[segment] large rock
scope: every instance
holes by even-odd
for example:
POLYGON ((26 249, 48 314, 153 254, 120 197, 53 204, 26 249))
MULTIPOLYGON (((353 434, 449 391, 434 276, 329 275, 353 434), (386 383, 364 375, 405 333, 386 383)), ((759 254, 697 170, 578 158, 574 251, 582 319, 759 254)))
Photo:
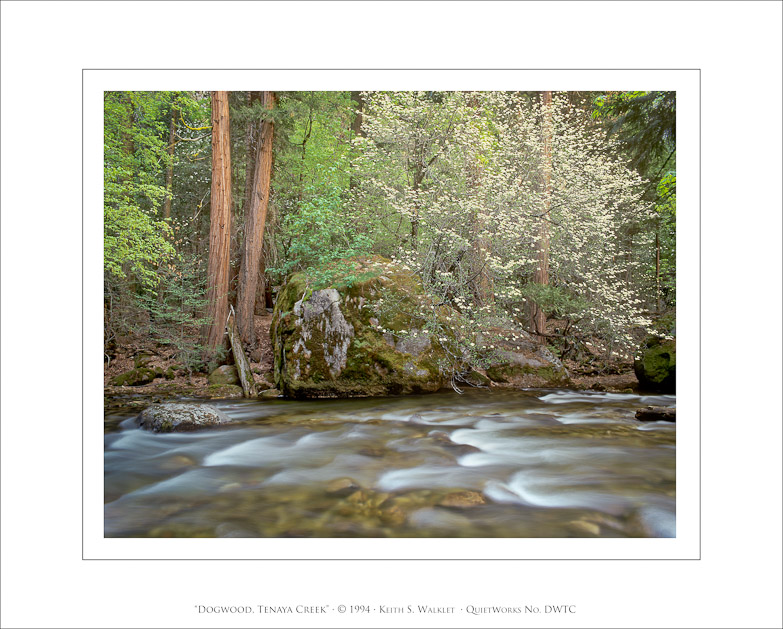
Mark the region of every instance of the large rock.
POLYGON ((419 393, 435 391, 444 386, 447 356, 439 340, 426 330, 443 314, 424 293, 420 281, 411 271, 379 257, 345 261, 334 269, 328 282, 300 274, 294 275, 280 293, 275 306, 271 332, 275 356, 275 381, 277 388, 289 397, 340 397, 419 393))
POLYGON ((222 424, 228 423, 232 420, 225 413, 214 407, 205 404, 187 403, 164 403, 150 406, 140 413, 137 419, 137 424, 142 428, 156 432, 171 432, 190 431, 222 424))
POLYGON ((676 340, 653 335, 647 337, 641 346, 634 361, 634 370, 641 388, 647 390, 665 393, 676 393, 676 340))
POLYGON ((493 328, 479 337, 481 363, 485 366, 486 376, 495 383, 508 384, 517 387, 563 387, 571 384, 568 372, 558 358, 547 348, 534 340, 528 333, 521 329, 509 327, 510 328, 493 328))
POLYGON ((209 384, 214 385, 238 385, 240 382, 238 373, 236 367, 233 365, 222 365, 211 372, 208 377, 209 384))

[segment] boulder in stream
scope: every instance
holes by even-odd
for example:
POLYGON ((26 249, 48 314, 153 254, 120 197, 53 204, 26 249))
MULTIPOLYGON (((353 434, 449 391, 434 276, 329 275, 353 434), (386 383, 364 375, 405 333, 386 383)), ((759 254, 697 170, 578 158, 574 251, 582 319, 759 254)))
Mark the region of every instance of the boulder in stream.
POLYGON ((150 406, 140 413, 136 420, 140 427, 155 432, 173 432, 190 431, 223 424, 231 422, 230 417, 222 411, 210 405, 193 403, 163 403, 150 406))

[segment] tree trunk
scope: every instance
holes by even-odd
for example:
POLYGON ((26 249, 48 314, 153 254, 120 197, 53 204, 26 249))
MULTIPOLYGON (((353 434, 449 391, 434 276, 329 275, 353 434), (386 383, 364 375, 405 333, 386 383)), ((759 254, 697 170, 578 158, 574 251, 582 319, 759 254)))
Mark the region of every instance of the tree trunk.
MULTIPOLYGON (((552 159, 551 150, 553 129, 552 102, 552 91, 546 91, 542 93, 543 115, 543 156, 544 206, 539 222, 537 248, 537 257, 538 263, 533 280, 536 284, 549 285, 549 232, 548 223, 552 197, 552 159)), ((546 315, 539 304, 533 303, 531 311, 532 327, 534 333, 540 335, 540 342, 545 343, 546 325, 546 315)))
POLYGON ((167 149, 169 157, 166 170, 166 194, 163 206, 163 215, 164 219, 169 219, 171 215, 172 198, 174 158, 176 139, 176 121, 179 110, 176 106, 172 105, 169 134, 169 143, 167 149))
MULTIPOLYGON (((248 122, 246 133, 246 163, 245 184, 242 213, 245 218, 248 214, 252 195, 253 177, 255 166, 255 158, 257 150, 257 144, 261 134, 262 124, 261 120, 256 121, 252 120, 248 122)), ((260 91, 252 91, 248 93, 248 104, 251 108, 256 102, 260 102, 262 97, 260 91)))
POLYGON ((224 343, 224 334, 228 312, 228 297, 230 264, 231 212, 231 169, 228 91, 214 91, 212 95, 212 166, 210 232, 207 289, 207 313, 210 323, 205 333, 204 343, 208 354, 214 354, 219 346, 224 343))
POLYGON ((234 359, 235 364, 240 380, 244 397, 248 398, 256 396, 255 383, 250 365, 246 356, 243 350, 241 340, 236 332, 235 323, 235 318, 232 310, 228 316, 226 327, 234 359))
MULTIPOLYGON (((259 265, 262 252, 272 170, 272 149, 274 130, 273 121, 264 121, 258 142, 249 205, 245 218, 245 232, 237 298, 237 326, 241 339, 252 346, 255 342, 254 317, 256 294, 259 287, 259 265)), ((266 109, 273 109, 275 98, 273 92, 263 92, 261 100, 266 109)), ((262 282, 261 290, 265 289, 262 282)))

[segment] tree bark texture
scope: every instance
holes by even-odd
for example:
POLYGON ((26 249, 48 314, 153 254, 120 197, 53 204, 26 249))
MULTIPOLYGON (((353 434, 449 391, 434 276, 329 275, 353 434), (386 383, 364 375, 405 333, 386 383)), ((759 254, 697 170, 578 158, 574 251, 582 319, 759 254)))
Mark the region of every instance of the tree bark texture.
MULTIPOLYGON (((533 279, 534 283, 542 285, 549 285, 549 233, 548 222, 550 218, 552 195, 552 144, 553 126, 552 103, 552 91, 546 91, 542 93, 543 117, 543 159, 544 205, 542 215, 539 221, 537 248, 537 267, 533 279)), ((542 344, 545 340, 546 328, 546 315, 539 304, 533 302, 531 310, 531 320, 533 332, 539 335, 542 344)))
POLYGON ((228 299, 230 263, 231 215, 231 169, 228 91, 214 91, 212 95, 212 165, 210 233, 209 245, 207 299, 207 316, 211 321, 205 335, 205 343, 208 353, 214 353, 224 342, 224 335, 228 312, 228 299))
MULTIPOLYGON (((254 315, 257 289, 265 290, 263 277, 259 288, 259 277, 260 261, 263 248, 264 234, 269 198, 272 169, 274 125, 270 120, 263 122, 257 145, 252 183, 250 190, 250 201, 245 217, 245 232, 237 298, 237 326, 241 339, 252 346, 255 342, 254 315)), ((261 101, 267 109, 273 109, 275 100, 274 92, 262 92, 261 101)))
POLYGON ((228 316, 226 327, 235 363, 243 391, 243 394, 245 398, 255 397, 256 392, 255 387, 255 383, 250 365, 246 356, 243 350, 241 340, 236 330, 234 313, 230 312, 228 316))

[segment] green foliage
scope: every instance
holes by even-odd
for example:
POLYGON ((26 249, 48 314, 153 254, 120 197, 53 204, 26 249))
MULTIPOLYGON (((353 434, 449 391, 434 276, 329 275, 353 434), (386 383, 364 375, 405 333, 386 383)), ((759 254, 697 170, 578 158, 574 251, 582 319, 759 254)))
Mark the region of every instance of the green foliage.
POLYGON ((619 92, 597 97, 594 102, 593 118, 606 120, 609 134, 615 137, 632 158, 632 166, 641 172, 647 173, 657 160, 667 159, 674 152, 676 143, 676 92, 652 91, 650 92, 619 92))
POLYGON ((155 216, 166 192, 161 169, 170 159, 166 149, 168 129, 163 120, 163 113, 171 104, 172 94, 168 92, 155 93, 135 92, 106 92, 104 100, 104 268, 109 278, 136 282, 145 290, 154 291, 157 283, 157 266, 173 255, 174 250, 168 239, 170 235, 167 225, 155 216))
POLYGON ((544 285, 530 282, 521 289, 524 298, 537 304, 552 317, 578 320, 586 312, 590 305, 588 300, 575 294, 564 287, 551 284, 544 285))
POLYGON ((205 348, 199 341, 199 329, 210 323, 210 319, 202 315, 205 309, 206 273, 197 261, 180 258, 173 263, 161 267, 158 272, 159 282, 157 295, 149 292, 142 293, 138 298, 138 303, 149 315, 148 333, 161 343, 175 348, 178 361, 190 372, 204 368, 202 357, 205 353, 205 348))
POLYGON ((279 228, 278 238, 283 242, 285 254, 282 264, 268 270, 281 279, 296 271, 307 270, 308 275, 315 278, 315 283, 319 285, 328 285, 333 278, 344 273, 345 269, 333 263, 339 260, 368 254, 372 247, 372 242, 368 237, 357 232, 342 198, 340 189, 333 186, 316 196, 312 187, 306 188, 307 200, 303 202, 299 209, 284 216, 279 228))
POLYGON ((661 287, 666 306, 673 308, 676 304, 676 174, 672 170, 662 178, 657 187, 657 200, 655 209, 659 217, 658 234, 659 234, 661 287))

